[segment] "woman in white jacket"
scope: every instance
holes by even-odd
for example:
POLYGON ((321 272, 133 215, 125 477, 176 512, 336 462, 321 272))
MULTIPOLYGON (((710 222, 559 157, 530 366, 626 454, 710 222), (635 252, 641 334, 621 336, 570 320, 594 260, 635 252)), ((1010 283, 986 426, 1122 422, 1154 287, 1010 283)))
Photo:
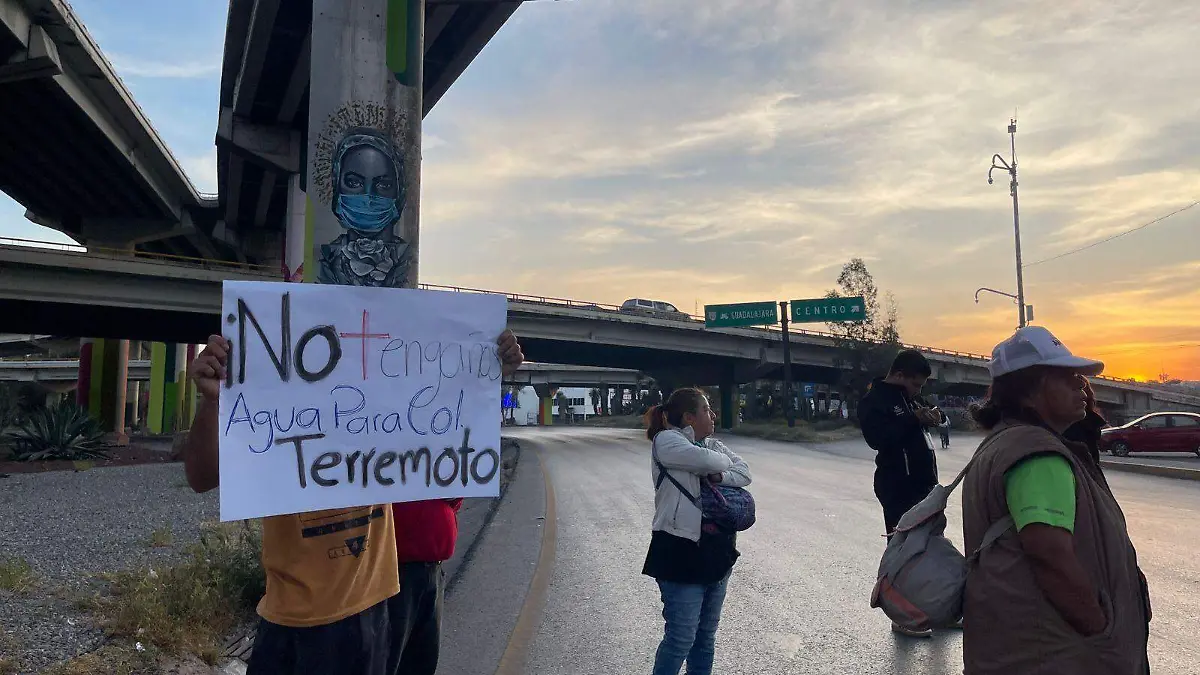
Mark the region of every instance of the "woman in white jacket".
POLYGON ((729 576, 738 555, 735 533, 721 531, 703 521, 699 500, 703 480, 741 488, 751 483, 748 464, 712 436, 716 420, 706 396, 699 389, 678 389, 663 403, 647 412, 647 436, 652 442, 651 472, 656 491, 652 538, 642 573, 657 579, 663 604, 664 635, 656 654, 653 675, 677 675, 686 660, 689 675, 711 675, 716 633, 729 576))

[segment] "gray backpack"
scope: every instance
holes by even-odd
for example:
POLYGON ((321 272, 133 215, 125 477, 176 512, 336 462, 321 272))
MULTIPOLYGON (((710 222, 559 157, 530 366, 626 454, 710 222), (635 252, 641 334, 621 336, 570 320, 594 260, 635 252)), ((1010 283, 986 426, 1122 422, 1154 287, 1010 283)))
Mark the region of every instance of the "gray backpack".
MULTIPOLYGON (((979 548, 967 559, 944 534, 947 523, 945 514, 948 498, 961 482, 979 455, 978 450, 950 486, 934 486, 926 498, 906 512, 897 525, 888 543, 879 566, 878 579, 871 596, 871 608, 881 608, 892 621, 901 627, 918 630, 952 626, 962 618, 963 594, 969 567, 985 548, 989 547, 1014 525, 1011 516, 1006 516, 995 523, 987 530, 979 548)), ((988 437, 980 446, 981 451, 998 433, 988 437)))

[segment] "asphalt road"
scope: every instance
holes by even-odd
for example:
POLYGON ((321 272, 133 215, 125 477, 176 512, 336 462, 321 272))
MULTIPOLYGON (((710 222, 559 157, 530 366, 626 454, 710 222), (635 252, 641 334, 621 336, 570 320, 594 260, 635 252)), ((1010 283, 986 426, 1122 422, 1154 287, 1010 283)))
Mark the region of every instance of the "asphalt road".
MULTIPOLYGON (((859 441, 803 446, 731 436, 725 442, 748 461, 753 473, 759 523, 738 540, 742 556, 733 573, 718 638, 716 670, 721 673, 826 673, 942 675, 961 672, 961 635, 950 631, 922 641, 894 637, 882 612, 870 609, 868 599, 883 544, 882 516, 871 490, 872 452, 859 441)), ((533 639, 525 672, 533 675, 648 673, 662 628, 661 607, 654 581, 639 574, 651 533, 652 495, 647 442, 635 431, 603 429, 546 429, 517 430, 524 450, 535 450, 548 471, 557 504, 556 551, 545 608, 533 639)), ((1109 471, 1110 482, 1124 508, 1151 589, 1155 610, 1150 657, 1155 674, 1193 675, 1200 657, 1195 635, 1200 625, 1200 482, 1109 471)), ((943 483, 953 478, 978 442, 978 436, 956 436, 952 448, 939 454, 943 483)), ((961 522, 956 499, 949 512, 951 537, 961 546, 961 522)))

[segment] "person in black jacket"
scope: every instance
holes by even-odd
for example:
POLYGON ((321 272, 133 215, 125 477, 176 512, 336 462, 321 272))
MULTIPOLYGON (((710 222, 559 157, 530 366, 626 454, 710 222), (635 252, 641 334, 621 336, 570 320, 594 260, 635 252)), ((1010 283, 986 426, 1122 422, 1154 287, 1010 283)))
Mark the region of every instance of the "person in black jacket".
POLYGON ((902 515, 923 499, 939 481, 930 427, 935 427, 946 419, 945 413, 929 405, 918 395, 931 374, 931 367, 923 355, 916 350, 904 350, 897 355, 887 376, 875 379, 860 403, 858 413, 864 438, 868 445, 877 452, 874 491, 883 509, 886 531, 890 535, 902 515))
POLYGON ((1062 433, 1067 440, 1086 445, 1097 470, 1103 473, 1100 464, 1100 443, 1102 435, 1101 431, 1107 426, 1107 420, 1101 413, 1096 402, 1094 391, 1089 383, 1085 384, 1084 391, 1087 401, 1086 417, 1073 425, 1062 433))
MULTIPOLYGON (((921 353, 915 350, 903 350, 896 356, 887 376, 875 379, 859 404, 858 414, 862 432, 867 444, 877 452, 874 491, 883 509, 886 533, 890 537, 901 517, 911 508, 924 499, 939 481, 932 437, 927 428, 938 425, 947 419, 945 414, 920 397, 920 392, 932 373, 929 363, 921 353)), ((912 637, 932 637, 932 630, 915 630, 893 623, 893 631, 912 637)))

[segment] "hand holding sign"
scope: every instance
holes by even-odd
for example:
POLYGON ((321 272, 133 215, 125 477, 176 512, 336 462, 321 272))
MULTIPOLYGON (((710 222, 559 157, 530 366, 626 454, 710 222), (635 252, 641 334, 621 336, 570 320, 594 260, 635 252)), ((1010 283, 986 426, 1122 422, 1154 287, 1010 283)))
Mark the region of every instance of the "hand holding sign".
POLYGON ((206 348, 192 363, 188 369, 188 376, 195 384, 198 392, 204 399, 215 401, 219 398, 221 384, 226 378, 226 371, 229 349, 228 341, 220 335, 211 335, 208 340, 206 348))
POLYGON ((503 375, 508 376, 514 374, 523 362, 524 356, 519 344, 514 333, 510 330, 505 330, 497 341, 498 349, 498 353, 502 363, 503 375))

